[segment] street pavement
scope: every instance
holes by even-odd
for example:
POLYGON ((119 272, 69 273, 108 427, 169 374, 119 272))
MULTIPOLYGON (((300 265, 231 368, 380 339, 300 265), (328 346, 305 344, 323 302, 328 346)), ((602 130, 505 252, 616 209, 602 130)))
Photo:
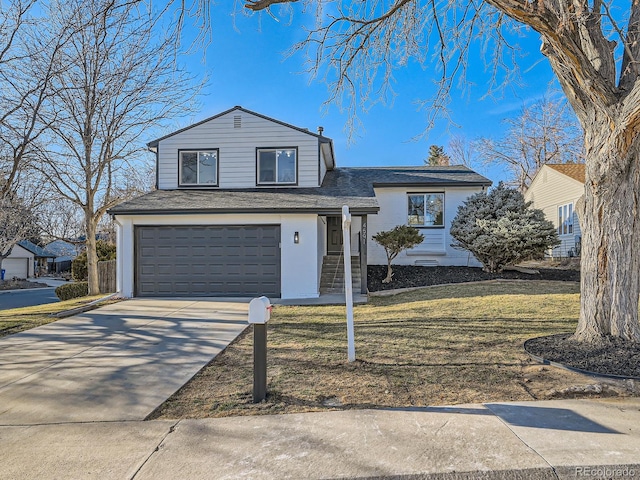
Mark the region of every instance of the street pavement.
POLYGON ((0 291, 0 310, 2 310, 40 305, 57 302, 60 301, 55 294, 55 288, 51 287, 46 288, 39 288, 4 291, 0 291))

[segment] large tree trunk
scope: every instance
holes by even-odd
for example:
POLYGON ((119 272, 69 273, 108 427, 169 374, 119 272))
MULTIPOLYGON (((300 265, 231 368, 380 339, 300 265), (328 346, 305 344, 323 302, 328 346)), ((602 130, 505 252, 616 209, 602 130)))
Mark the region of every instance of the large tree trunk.
POLYGON ((593 122, 585 132, 585 142, 587 158, 584 202, 579 203, 582 232, 581 271, 581 308, 578 326, 574 338, 581 341, 596 342, 606 336, 611 335, 634 341, 640 341, 640 327, 638 319, 638 304, 640 292, 640 249, 637 244, 640 239, 640 219, 638 219, 640 199, 640 142, 634 139, 624 147, 624 138, 616 138, 609 122, 593 122))
POLYGON ((88 295, 98 295, 99 293, 98 266, 97 268, 98 259, 96 247, 96 225, 90 213, 85 213, 86 231, 87 236, 86 241, 87 262, 88 280, 88 295))

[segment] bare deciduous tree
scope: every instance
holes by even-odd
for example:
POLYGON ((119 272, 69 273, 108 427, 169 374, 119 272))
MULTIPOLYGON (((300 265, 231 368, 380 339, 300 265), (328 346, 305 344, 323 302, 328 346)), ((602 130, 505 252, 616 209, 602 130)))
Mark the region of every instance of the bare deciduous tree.
MULTIPOLYGON (((508 79, 512 58, 506 49, 505 31, 525 25, 540 33, 541 47, 583 129, 586 172, 585 196, 579 211, 582 219, 581 310, 575 339, 594 343, 608 335, 639 342, 638 300, 640 293, 640 251, 635 244, 640 235, 640 223, 637 219, 640 194, 640 1, 528 0, 489 0, 485 2, 398 0, 394 2, 306 0, 305 4, 318 11, 317 24, 298 48, 309 50, 312 72, 327 76, 331 100, 347 99, 353 111, 360 103, 384 100, 389 93, 389 82, 395 69, 413 58, 428 67, 436 59, 440 67, 439 92, 431 103, 436 113, 446 103, 455 79, 464 76, 469 45, 478 37, 493 63, 494 79, 508 79)), ((291 3, 296 0, 247 0, 245 7, 258 12, 279 3, 291 3)))
POLYGON ((2 268, 3 261, 10 255, 15 245, 20 241, 28 237, 34 233, 36 223, 33 215, 31 211, 20 198, 13 194, 8 194, 0 197, 0 268, 2 268))
POLYGON ((48 14, 53 25, 62 25, 71 22, 84 27, 73 34, 63 48, 61 58, 65 68, 54 75, 52 85, 56 93, 47 105, 46 118, 55 117, 57 121, 49 123, 48 148, 41 152, 42 165, 40 169, 57 195, 79 206, 83 213, 88 258, 89 294, 98 294, 96 238, 98 224, 109 208, 136 193, 137 187, 127 180, 129 169, 139 165, 136 161, 144 150, 142 136, 146 137, 164 120, 192 112, 196 106, 193 100, 198 88, 191 76, 175 68, 173 39, 158 37, 154 31, 155 21, 149 5, 139 2, 100 0, 89 2, 82 0, 51 2, 48 14))
POLYGON ((33 167, 41 138, 56 119, 53 115, 47 121, 43 121, 42 110, 49 98, 54 92, 51 85, 53 76, 63 67, 60 60, 61 48, 76 28, 69 24, 61 24, 53 27, 41 18, 42 13, 36 0, 9 0, 0 7, 0 203, 3 209, 0 222, 4 231, 0 255, 8 255, 16 242, 36 233, 34 212, 41 206, 47 192, 42 186, 42 178, 38 176, 33 167))
POLYGON ((470 140, 461 135, 455 135, 450 141, 448 145, 448 149, 453 164, 464 165, 470 168, 478 168, 481 162, 478 155, 477 142, 473 140, 470 140))
POLYGON ((552 163, 583 162, 583 134, 575 116, 564 100, 555 100, 545 98, 531 105, 523 107, 517 117, 504 119, 509 128, 501 139, 481 138, 476 143, 479 157, 488 165, 498 165, 504 167, 510 175, 509 184, 519 189, 522 193, 526 191, 538 170, 545 164, 552 163))
POLYGON ((0 196, 16 189, 21 180, 20 175, 33 159, 37 141, 49 125, 43 124, 40 115, 43 106, 51 92, 51 78, 61 66, 59 56, 61 48, 68 38, 71 31, 69 24, 59 25, 59 30, 52 29, 40 18, 36 18, 32 13, 36 4, 35 0, 13 0, 8 2, 6 8, 0 8, 0 171, 3 181, 0 190, 0 196))

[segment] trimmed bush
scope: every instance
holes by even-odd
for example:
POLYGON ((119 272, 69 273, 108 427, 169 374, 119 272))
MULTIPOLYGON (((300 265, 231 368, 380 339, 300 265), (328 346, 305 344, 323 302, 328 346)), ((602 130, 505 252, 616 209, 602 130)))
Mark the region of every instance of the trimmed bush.
POLYGON ((62 301, 82 297, 88 295, 88 282, 75 282, 62 285, 56 288, 55 291, 56 296, 62 301))
POLYGON ((506 267, 529 259, 542 258, 547 250, 560 243, 554 225, 546 219, 542 210, 530 208, 532 202, 525 202, 523 195, 518 190, 507 188, 501 181, 498 186, 488 193, 479 193, 469 197, 458 209, 457 214, 451 225, 450 232, 454 240, 451 245, 455 248, 469 251, 482 263, 484 271, 493 273, 500 272, 506 267))
POLYGON ((386 283, 391 282, 393 274, 391 265, 393 260, 403 251, 412 248, 420 243, 424 240, 424 236, 414 227, 405 225, 399 225, 388 231, 382 231, 373 236, 372 239, 382 246, 385 250, 387 257, 387 277, 381 282, 386 283))

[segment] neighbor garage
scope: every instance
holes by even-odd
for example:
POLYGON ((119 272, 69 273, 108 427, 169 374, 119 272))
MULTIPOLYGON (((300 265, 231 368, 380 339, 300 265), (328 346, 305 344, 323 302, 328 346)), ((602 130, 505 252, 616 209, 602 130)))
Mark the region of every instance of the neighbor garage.
POLYGON ((6 280, 10 280, 14 278, 23 279, 29 278, 28 277, 30 261, 31 262, 33 261, 29 258, 14 258, 8 257, 3 260, 2 265, 2 269, 5 270, 4 279, 6 280))
POLYGON ((263 295, 279 297, 281 292, 280 225, 233 225, 219 226, 135 226, 135 296, 254 296, 263 295))

